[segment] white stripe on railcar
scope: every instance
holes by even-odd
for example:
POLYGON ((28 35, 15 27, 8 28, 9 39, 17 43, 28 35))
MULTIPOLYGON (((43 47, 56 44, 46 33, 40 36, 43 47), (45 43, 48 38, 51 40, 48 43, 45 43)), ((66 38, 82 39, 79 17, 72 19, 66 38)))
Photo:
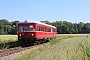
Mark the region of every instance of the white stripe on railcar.
MULTIPOLYGON (((35 23, 42 24, 46 26, 49 26, 55 28, 57 27, 50 25, 43 23, 35 21, 28 21, 28 23, 35 23)), ((25 23, 27 22, 20 22, 17 24, 25 23)))

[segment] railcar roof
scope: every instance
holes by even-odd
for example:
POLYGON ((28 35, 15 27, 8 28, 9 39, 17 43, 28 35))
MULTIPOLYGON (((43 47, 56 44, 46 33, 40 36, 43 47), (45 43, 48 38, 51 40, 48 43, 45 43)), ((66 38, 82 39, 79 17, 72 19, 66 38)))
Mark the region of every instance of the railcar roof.
POLYGON ((42 24, 48 26, 50 26, 55 28, 57 28, 51 25, 49 25, 44 23, 31 20, 27 22, 23 21, 25 22, 20 22, 17 24, 28 23, 35 23, 42 24))

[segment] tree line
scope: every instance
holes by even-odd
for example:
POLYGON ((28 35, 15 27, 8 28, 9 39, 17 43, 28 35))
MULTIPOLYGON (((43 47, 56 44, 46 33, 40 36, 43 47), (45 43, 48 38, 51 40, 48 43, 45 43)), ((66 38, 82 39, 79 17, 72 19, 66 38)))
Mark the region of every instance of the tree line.
POLYGON ((12 35, 16 35, 17 33, 17 23, 20 22, 16 20, 16 21, 9 22, 9 21, 5 19, 1 19, 3 20, 0 20, 0 35, 5 35, 9 34, 12 35))
POLYGON ((55 26, 57 29, 57 33, 60 34, 83 34, 90 33, 90 23, 85 23, 81 22, 77 23, 73 23, 65 21, 60 21, 50 22, 47 20, 43 21, 41 21, 41 22, 55 26))
MULTIPOLYGON (((57 27, 57 33, 60 34, 83 34, 90 33, 90 23, 85 23, 81 22, 77 23, 73 23, 65 21, 57 21, 51 22, 47 20, 43 21, 40 21, 47 24, 52 25, 56 27, 57 27)), ((20 21, 16 20, 11 22, 7 21, 9 20, 3 19, 1 20, 0 21, 0 35, 7 35, 5 34, 16 35, 17 33, 17 23, 20 21)))

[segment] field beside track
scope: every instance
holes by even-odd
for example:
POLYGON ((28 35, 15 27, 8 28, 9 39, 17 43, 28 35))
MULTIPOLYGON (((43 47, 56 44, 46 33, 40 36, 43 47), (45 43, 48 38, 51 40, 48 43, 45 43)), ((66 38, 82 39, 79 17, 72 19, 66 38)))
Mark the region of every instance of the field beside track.
POLYGON ((39 48, 39 49, 34 51, 34 49, 31 53, 31 50, 29 54, 29 51, 22 55, 22 56, 14 58, 14 60, 90 60, 90 44, 89 46, 90 42, 90 34, 59 34, 58 33, 57 38, 51 40, 49 44, 48 44, 43 47, 39 48))
MULTIPOLYGON (((3 41, 3 42, 12 41, 17 41, 17 35, 0 35, 0 42, 3 41)), ((56 35, 62 38, 66 37, 64 38, 71 36, 75 36, 73 37, 78 36, 86 36, 90 34, 58 34, 56 35)))
POLYGON ((0 39, 1 41, 6 40, 4 41, 11 40, 17 40, 17 35, 0 35, 0 39))
POLYGON ((17 44, 18 38, 17 40, 17 35, 0 35, 0 49, 3 49, 8 47, 12 45, 13 46, 15 46, 16 42, 17 44))
POLYGON ((17 37, 17 35, 0 35, 0 44, 11 42, 14 42, 18 40, 17 37))

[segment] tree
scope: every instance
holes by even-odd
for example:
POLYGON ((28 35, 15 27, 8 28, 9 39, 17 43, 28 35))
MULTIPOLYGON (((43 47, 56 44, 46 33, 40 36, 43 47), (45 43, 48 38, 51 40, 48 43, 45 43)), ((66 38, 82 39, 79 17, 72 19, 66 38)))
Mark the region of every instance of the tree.
POLYGON ((83 33, 90 33, 90 23, 86 23, 86 25, 85 23, 83 27, 82 30, 83 28, 83 33))
MULTIPOLYGON (((58 21, 51 22, 48 20, 44 20, 46 21, 42 21, 40 22, 45 23, 56 27, 57 28, 57 32, 60 34, 68 34, 79 33, 77 34, 86 33, 90 33, 90 23, 85 23, 81 22, 77 23, 73 23, 65 21, 60 21, 62 20, 58 21)), ((3 34, 13 34, 11 35, 16 34, 17 34, 17 23, 20 21, 16 20, 11 22, 7 21, 9 20, 4 19, 0 20, 0 35, 3 34)))
POLYGON ((17 23, 20 21, 17 20, 13 22, 9 22, 9 21, 5 19, 1 19, 3 20, 0 20, 0 34, 17 34, 17 23))
POLYGON ((0 34, 3 35, 4 33, 4 26, 1 22, 0 24, 0 34))
POLYGON ((43 21, 39 21, 46 24, 50 24, 51 26, 51 23, 47 20, 43 21))
POLYGON ((77 24, 78 33, 83 33, 83 29, 84 23, 80 22, 77 24))

